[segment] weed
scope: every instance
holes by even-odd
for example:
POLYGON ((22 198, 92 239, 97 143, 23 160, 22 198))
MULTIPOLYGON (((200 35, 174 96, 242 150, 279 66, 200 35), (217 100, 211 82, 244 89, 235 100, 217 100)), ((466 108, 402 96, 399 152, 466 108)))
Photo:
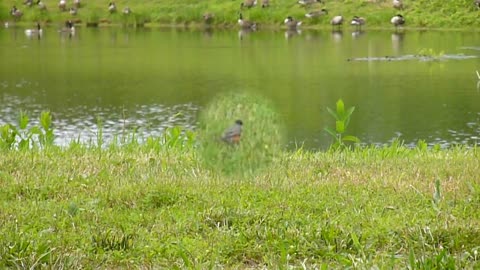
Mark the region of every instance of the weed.
POLYGON ((334 141, 332 145, 331 144, 331 149, 337 150, 339 149, 343 149, 347 146, 346 142, 359 143, 360 141, 358 138, 352 135, 345 135, 346 130, 350 121, 351 116, 356 107, 351 107, 345 111, 343 100, 339 99, 336 104, 336 112, 327 107, 327 110, 332 116, 336 120, 335 125, 335 130, 334 130, 326 126, 324 130, 329 134, 330 134, 334 141))

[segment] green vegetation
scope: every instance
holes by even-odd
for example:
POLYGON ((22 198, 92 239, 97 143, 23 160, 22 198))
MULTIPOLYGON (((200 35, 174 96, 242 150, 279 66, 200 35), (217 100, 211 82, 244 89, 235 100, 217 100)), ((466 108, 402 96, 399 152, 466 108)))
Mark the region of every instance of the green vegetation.
POLYGON ((325 131, 330 134, 334 141, 331 147, 335 150, 344 148, 348 145, 345 144, 349 142, 352 143, 357 143, 361 141, 355 136, 351 135, 345 135, 346 130, 350 121, 351 116, 355 109, 355 107, 351 107, 345 111, 344 103, 341 99, 336 102, 336 112, 329 108, 326 109, 332 116, 335 120, 335 130, 328 127, 325 128, 325 131))
MULTIPOLYGON (((15 130, 16 142, 27 140, 29 144, 11 143, 0 151, 0 268, 42 269, 117 268, 269 268, 357 268, 462 269, 479 267, 480 215, 479 148, 454 147, 450 149, 428 148, 423 141, 414 149, 407 148, 397 141, 387 147, 365 147, 345 148, 341 151, 311 152, 301 150, 275 152, 265 170, 226 176, 223 171, 204 167, 201 149, 195 146, 196 137, 193 133, 174 128, 167 130, 161 138, 148 138, 141 144, 131 135, 106 145, 100 137, 90 146, 73 141, 68 147, 61 148, 30 134, 52 134, 49 113, 43 113, 38 127, 32 126, 25 114, 21 114, 18 128, 8 124, 9 135, 15 130)), ((269 108, 256 97, 233 94, 239 112, 253 113, 246 118, 253 128, 259 112, 271 116, 269 108), (254 101, 246 111, 240 101, 254 101)), ((214 106, 223 104, 220 97, 207 110, 206 116, 222 116, 223 108, 216 110, 214 106)), ((251 145, 236 147, 239 152, 248 151, 251 145)), ((252 135, 245 131, 244 142, 252 135)), ((221 124, 230 124, 226 119, 221 124)))
MULTIPOLYGON (((394 9, 390 0, 368 0, 356 1, 344 0, 336 1, 328 0, 323 4, 316 4, 307 8, 301 6, 294 0, 272 0, 269 8, 261 8, 260 4, 255 7, 242 11, 247 19, 257 21, 261 27, 276 27, 283 26, 283 21, 286 16, 290 15, 303 21, 302 27, 324 28, 329 27, 329 20, 336 15, 343 15, 346 19, 346 25, 354 15, 365 17, 369 28, 390 28, 390 18, 399 12, 406 17, 406 27, 474 28, 478 22, 478 10, 473 4, 473 0, 443 1, 415 0, 405 2, 403 11, 394 9), (306 12, 317 10, 324 8, 329 9, 329 15, 311 20, 304 17, 306 12)), ((216 0, 200 1, 192 0, 178 1, 172 0, 156 1, 152 0, 138 1, 119 0, 115 1, 118 10, 116 14, 110 14, 107 10, 109 1, 85 1, 77 16, 72 17, 66 12, 59 12, 57 0, 43 0, 49 10, 43 13, 39 12, 35 6, 30 8, 23 6, 21 0, 7 0, 3 3, 9 8, 15 3, 24 13, 24 21, 40 20, 54 22, 62 22, 69 18, 73 18, 84 23, 91 21, 92 13, 99 15, 99 22, 120 24, 126 20, 135 21, 135 25, 142 25, 147 22, 164 25, 203 25, 202 15, 207 12, 214 13, 213 24, 219 27, 229 27, 236 26, 241 1, 220 1, 216 0), (128 5, 134 12, 127 18, 121 13, 123 8, 128 5)))

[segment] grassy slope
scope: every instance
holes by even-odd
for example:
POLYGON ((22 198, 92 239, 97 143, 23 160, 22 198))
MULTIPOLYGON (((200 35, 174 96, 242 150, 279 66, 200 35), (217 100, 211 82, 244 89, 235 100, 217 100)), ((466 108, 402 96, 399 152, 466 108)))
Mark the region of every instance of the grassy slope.
POLYGON ((265 266, 271 269, 288 265, 314 267, 324 265, 340 267, 353 266, 358 267, 403 268, 407 266, 443 269, 453 265, 462 268, 479 267, 477 252, 480 239, 480 189, 478 149, 455 149, 443 151, 408 149, 394 145, 384 149, 366 149, 340 153, 285 153, 278 157, 269 170, 250 177, 225 177, 203 169, 195 152, 191 150, 172 149, 151 145, 106 149, 102 151, 74 145, 66 150, 52 148, 42 151, 3 151, 0 158, 0 268, 22 265, 25 269, 37 263, 54 268, 106 268, 150 266, 210 268, 214 266, 225 268, 257 268, 265 266))
MULTIPOLYGON (((332 16, 342 14, 347 20, 354 15, 366 17, 369 27, 391 27, 389 23, 390 18, 399 12, 391 7, 391 0, 325 0, 326 4, 314 6, 310 9, 326 8, 331 12, 327 17, 314 20, 307 20, 304 16, 306 9, 298 5, 295 0, 271 0, 271 7, 267 9, 257 7, 244 11, 245 17, 258 22, 263 25, 280 26, 287 15, 291 15, 304 21, 304 27, 329 27, 329 21, 332 16)), ((146 20, 160 24, 172 24, 177 25, 202 23, 202 14, 206 12, 213 12, 215 16, 215 24, 219 26, 235 26, 241 1, 210 0, 206 1, 188 0, 183 1, 173 0, 151 0, 139 1, 117 0, 116 2, 119 10, 128 5, 133 9, 137 22, 146 20)), ((478 22, 479 10, 475 8, 471 0, 441 1, 419 0, 405 0, 405 10, 400 12, 407 18, 407 27, 432 27, 455 28, 475 27, 478 22)), ((67 13, 59 13, 57 6, 58 0, 44 0, 50 11, 43 14, 34 8, 28 9, 22 5, 20 0, 4 0, 4 6, 9 7, 15 3, 25 12, 23 21, 46 20, 61 22, 70 17, 67 13)), ((114 16, 108 14, 106 10, 109 0, 94 1, 90 0, 84 0, 85 5, 80 11, 78 17, 84 22, 94 18, 107 19, 113 22, 122 22, 122 15, 118 14, 114 16)), ((8 9, 4 8, 4 13, 8 9)))

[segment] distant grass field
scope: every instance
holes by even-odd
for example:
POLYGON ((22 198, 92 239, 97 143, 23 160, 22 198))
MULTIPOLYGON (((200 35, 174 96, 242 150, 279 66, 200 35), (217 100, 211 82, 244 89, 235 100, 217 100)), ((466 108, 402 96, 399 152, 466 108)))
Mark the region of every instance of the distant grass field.
MULTIPOLYGON (((257 21, 262 27, 281 27, 286 16, 290 15, 304 22, 303 27, 320 28, 330 27, 329 22, 334 15, 343 15, 347 24, 354 15, 365 17, 367 21, 367 27, 382 28, 390 27, 390 18, 398 13, 404 14, 407 22, 405 27, 456 28, 475 28, 478 23, 479 10, 473 5, 471 0, 443 1, 415 0, 405 0, 405 6, 403 10, 397 10, 392 7, 391 1, 387 0, 326 0, 324 4, 316 4, 306 8, 300 5, 294 0, 271 0, 268 8, 255 7, 241 10, 246 19, 257 21), (328 16, 312 19, 308 19, 304 16, 306 12, 325 8, 329 10, 328 16)), ((241 1, 237 0, 213 0, 205 1, 189 0, 181 1, 167 0, 157 1, 153 0, 137 1, 119 0, 115 2, 118 9, 117 14, 109 14, 107 10, 109 0, 83 0, 83 5, 76 16, 71 16, 66 12, 59 12, 57 0, 43 0, 47 7, 47 11, 43 12, 34 7, 28 8, 23 5, 21 0, 3 0, 2 19, 8 19, 8 11, 14 4, 24 12, 22 22, 45 21, 56 23, 61 23, 67 19, 73 18, 83 23, 97 21, 102 23, 127 24, 154 24, 182 26, 188 25, 193 27, 203 25, 202 15, 207 12, 214 13, 214 19, 212 24, 218 27, 232 27, 236 26, 241 1), (134 13, 125 17, 121 12, 128 4, 134 13)), ((72 6, 73 0, 68 0, 69 5, 72 6)))

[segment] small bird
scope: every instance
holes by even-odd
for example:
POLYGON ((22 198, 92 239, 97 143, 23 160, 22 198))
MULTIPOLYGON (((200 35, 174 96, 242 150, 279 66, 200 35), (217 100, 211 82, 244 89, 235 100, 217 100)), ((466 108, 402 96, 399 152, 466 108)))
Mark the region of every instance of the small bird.
POLYGON ((240 6, 242 10, 244 7, 249 8, 250 8, 256 5, 257 4, 257 0, 244 0, 241 4, 240 6))
POLYGON ((256 24, 257 23, 246 20, 244 20, 243 17, 242 13, 239 13, 239 16, 238 23, 242 28, 246 29, 250 29, 255 30, 256 28, 256 24))
POLYGON ((318 17, 328 14, 328 10, 324 8, 323 9, 315 11, 312 11, 305 14, 305 17, 310 18, 318 17))
POLYGON ((60 0, 58 6, 61 11, 65 11, 66 9, 66 0, 60 0))
POLYGON ((122 12, 124 15, 128 15, 131 14, 132 11, 131 10, 128 6, 126 7, 122 10, 122 12))
POLYGON ((262 4, 261 7, 264 8, 271 6, 270 5, 270 1, 268 0, 262 0, 262 4))
POLYGON ((362 17, 354 16, 350 24, 354 26, 356 26, 356 31, 361 30, 361 26, 365 24, 365 19, 362 17))
POLYGON ((336 26, 340 27, 343 23, 343 17, 339 15, 340 16, 337 16, 333 17, 330 23, 331 23, 332 27, 336 26))
POLYGON ((116 6, 114 2, 110 2, 108 6, 108 11, 111 13, 115 13, 116 11, 116 6))
POLYGON ((25 31, 25 35, 30 37, 33 36, 41 36, 43 31, 42 30, 40 25, 41 24, 37 22, 36 27, 37 28, 31 29, 26 29, 25 31))
POLYGON ((288 16, 284 21, 284 22, 288 29, 293 30, 295 29, 302 24, 302 23, 303 22, 294 20, 292 16, 288 16))
POLYGON ((230 144, 235 144, 239 143, 241 136, 243 123, 242 120, 236 120, 233 126, 232 126, 225 130, 222 136, 222 140, 230 144))
POLYGON ((398 29, 398 26, 403 25, 405 24, 405 20, 403 16, 400 14, 399 14, 395 15, 395 16, 391 18, 390 22, 394 25, 396 30, 398 29))
POLYGON ((392 0, 392 6, 396 9, 403 9, 403 4, 402 0, 392 0))
POLYGON ((322 1, 320 0, 299 0, 298 3, 299 4, 304 6, 308 6, 316 3, 322 3, 322 1))

